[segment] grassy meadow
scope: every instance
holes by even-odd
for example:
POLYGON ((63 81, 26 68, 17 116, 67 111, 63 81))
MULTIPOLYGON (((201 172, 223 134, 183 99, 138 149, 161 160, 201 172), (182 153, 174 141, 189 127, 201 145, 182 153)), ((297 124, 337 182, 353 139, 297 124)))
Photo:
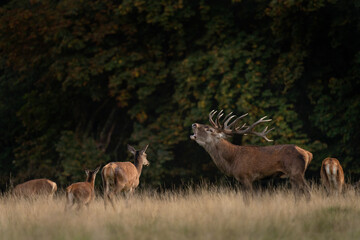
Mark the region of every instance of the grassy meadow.
POLYGON ((53 199, 23 200, 4 195, 0 199, 0 239, 60 239, 154 239, 299 239, 360 239, 360 211, 359 202, 360 198, 351 191, 340 197, 333 196, 329 198, 319 187, 313 187, 311 201, 306 203, 305 199, 295 202, 292 192, 283 188, 263 191, 255 195, 248 205, 244 203, 241 192, 233 188, 225 187, 206 186, 180 191, 169 191, 162 193, 155 193, 148 190, 136 193, 127 203, 124 199, 118 199, 116 203, 118 209, 114 212, 111 207, 105 210, 102 198, 98 196, 90 207, 77 211, 64 212, 65 200, 64 194, 60 193, 53 199))

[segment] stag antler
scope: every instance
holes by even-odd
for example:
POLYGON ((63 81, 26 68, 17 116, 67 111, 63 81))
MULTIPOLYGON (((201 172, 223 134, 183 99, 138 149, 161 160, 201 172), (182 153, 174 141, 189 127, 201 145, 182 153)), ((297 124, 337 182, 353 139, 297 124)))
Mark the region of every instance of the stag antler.
POLYGON ((253 128, 257 125, 264 122, 268 122, 272 120, 273 119, 267 119, 266 120, 267 116, 265 116, 261 118, 250 126, 247 126, 245 122, 241 127, 237 126, 238 121, 248 115, 248 113, 236 118, 236 119, 229 124, 229 122, 237 115, 232 115, 232 112, 225 116, 223 125, 221 125, 220 120, 223 115, 223 110, 222 110, 218 113, 215 123, 213 119, 213 118, 217 111, 213 110, 209 113, 209 120, 213 127, 229 135, 236 134, 241 134, 245 135, 248 134, 252 134, 263 138, 267 141, 274 141, 269 139, 268 139, 266 135, 275 128, 272 128, 268 130, 268 126, 266 126, 264 130, 261 132, 255 132, 254 133, 253 128))

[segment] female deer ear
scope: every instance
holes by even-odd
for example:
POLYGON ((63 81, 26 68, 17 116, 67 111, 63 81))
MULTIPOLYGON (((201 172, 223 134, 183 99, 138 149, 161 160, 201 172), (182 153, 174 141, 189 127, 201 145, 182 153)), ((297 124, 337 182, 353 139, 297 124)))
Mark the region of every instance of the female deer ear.
POLYGON ((141 152, 142 154, 145 153, 149 145, 148 143, 143 150, 141 152))
POLYGON ((128 143, 127 145, 128 151, 132 153, 134 156, 136 153, 136 149, 130 145, 128 143))
POLYGON ((94 170, 94 174, 97 174, 100 169, 101 165, 99 166, 94 170))
POLYGON ((84 169, 85 172, 88 177, 90 170, 86 169, 84 169))

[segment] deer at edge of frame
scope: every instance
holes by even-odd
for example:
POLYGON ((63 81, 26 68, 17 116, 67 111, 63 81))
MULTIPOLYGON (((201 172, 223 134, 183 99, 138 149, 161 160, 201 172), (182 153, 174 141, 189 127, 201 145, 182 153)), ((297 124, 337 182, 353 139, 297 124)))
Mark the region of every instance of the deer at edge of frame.
POLYGON ((338 159, 329 157, 323 160, 320 172, 321 180, 322 185, 326 188, 328 195, 335 193, 337 195, 338 195, 343 192, 344 182, 344 173, 341 165, 338 159))
POLYGON ((57 184, 54 182, 48 179, 42 178, 44 179, 36 179, 30 180, 20 184, 16 185, 14 189, 12 190, 12 194, 18 197, 24 197, 26 198, 40 196, 47 196, 51 198, 55 193, 57 190, 57 184))

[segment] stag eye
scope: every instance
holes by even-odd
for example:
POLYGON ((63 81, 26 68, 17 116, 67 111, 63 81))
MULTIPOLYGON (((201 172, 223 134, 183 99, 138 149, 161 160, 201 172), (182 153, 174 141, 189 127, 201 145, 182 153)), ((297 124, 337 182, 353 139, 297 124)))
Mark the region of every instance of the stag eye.
POLYGON ((213 132, 213 129, 208 127, 205 127, 205 130, 209 132, 213 132))

